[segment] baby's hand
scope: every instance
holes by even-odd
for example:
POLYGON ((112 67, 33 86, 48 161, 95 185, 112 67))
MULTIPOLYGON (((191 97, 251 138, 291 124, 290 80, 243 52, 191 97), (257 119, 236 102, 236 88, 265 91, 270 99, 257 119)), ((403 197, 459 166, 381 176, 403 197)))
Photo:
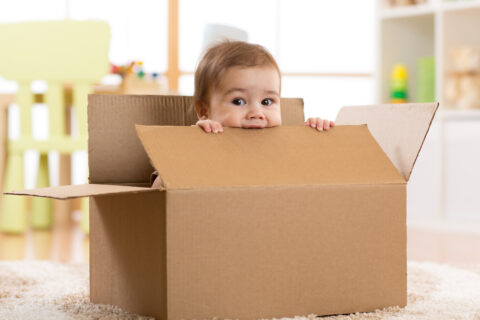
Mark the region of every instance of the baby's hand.
POLYGON ((198 126, 202 128, 205 132, 209 133, 213 132, 214 133, 223 132, 223 129, 222 124, 216 121, 207 119, 205 120, 202 119, 197 121, 196 126, 198 126))
POLYGON ((325 120, 324 120, 320 118, 309 118, 305 121, 305 125, 307 125, 313 128, 316 128, 318 131, 329 130, 329 128, 334 126, 335 125, 333 121, 325 120))

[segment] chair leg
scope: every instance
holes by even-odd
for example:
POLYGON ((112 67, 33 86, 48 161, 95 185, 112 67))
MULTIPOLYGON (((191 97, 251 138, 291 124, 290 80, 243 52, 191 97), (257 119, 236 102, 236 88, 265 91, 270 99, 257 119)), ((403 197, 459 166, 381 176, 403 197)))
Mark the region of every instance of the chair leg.
MULTIPOLYGON (((26 230, 27 224, 26 218, 27 214, 26 202, 26 198, 17 196, 7 195, 3 195, 1 213, 0 228, 2 232, 21 234, 26 230)), ((24 188, 23 154, 24 153, 12 152, 7 155, 4 190, 7 191, 20 190, 24 188)))
MULTIPOLYGON (((32 208, 31 223, 33 228, 38 229, 47 229, 52 227, 53 221, 53 206, 52 199, 46 198, 34 197, 32 200, 32 208)), ((41 153, 39 161, 37 181, 36 188, 49 187, 48 157, 48 153, 41 153)))
POLYGON ((82 214, 81 221, 81 229, 85 234, 89 234, 89 199, 87 196, 86 198, 82 198, 81 207, 82 214))

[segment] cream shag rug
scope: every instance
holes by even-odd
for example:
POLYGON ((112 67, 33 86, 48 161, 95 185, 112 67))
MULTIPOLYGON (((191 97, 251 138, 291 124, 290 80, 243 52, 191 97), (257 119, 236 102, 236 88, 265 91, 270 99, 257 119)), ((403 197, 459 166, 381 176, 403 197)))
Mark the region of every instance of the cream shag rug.
MULTIPOLYGON (((0 262, 0 320, 31 319, 103 319, 152 319, 122 311, 121 309, 113 306, 94 304, 89 302, 88 288, 88 265, 69 265, 38 261, 26 262, 0 262)), ((480 320, 480 266, 461 268, 431 263, 419 263, 409 262, 408 267, 408 306, 404 308, 389 308, 370 313, 361 313, 346 315, 323 317, 317 320, 332 319, 338 320, 377 319, 471 319, 480 320)), ((294 317, 297 320, 315 320, 315 315, 311 315, 294 317)))

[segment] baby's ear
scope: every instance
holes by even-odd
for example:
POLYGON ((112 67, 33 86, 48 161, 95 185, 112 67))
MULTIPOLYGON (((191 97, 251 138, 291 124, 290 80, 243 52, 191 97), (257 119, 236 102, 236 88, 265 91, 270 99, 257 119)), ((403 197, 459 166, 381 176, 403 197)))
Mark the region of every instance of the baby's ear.
POLYGON ((205 103, 201 102, 196 102, 195 105, 195 110, 199 119, 207 119, 208 117, 208 108, 207 108, 205 103))

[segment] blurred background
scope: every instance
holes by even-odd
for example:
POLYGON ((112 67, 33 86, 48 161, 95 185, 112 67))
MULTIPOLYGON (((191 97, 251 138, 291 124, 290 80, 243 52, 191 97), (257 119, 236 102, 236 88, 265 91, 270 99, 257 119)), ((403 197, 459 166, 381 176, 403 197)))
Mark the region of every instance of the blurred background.
MULTIPOLYGON (((282 72, 282 97, 304 97, 306 117, 317 116, 334 120, 339 109, 346 105, 439 101, 441 106, 433 123, 408 185, 408 259, 463 264, 480 263, 480 40, 480 0, 363 0, 316 1, 312 0, 242 0, 139 0, 103 1, 83 0, 18 0, 0 4, 0 185, 5 190, 87 183, 88 169, 86 147, 86 98, 88 93, 193 95, 193 72, 205 47, 221 38, 239 39, 263 45, 274 55, 282 72)), ((53 201, 3 196, 0 205, 0 260, 45 259, 63 262, 88 262, 88 206, 84 200, 53 201)))

